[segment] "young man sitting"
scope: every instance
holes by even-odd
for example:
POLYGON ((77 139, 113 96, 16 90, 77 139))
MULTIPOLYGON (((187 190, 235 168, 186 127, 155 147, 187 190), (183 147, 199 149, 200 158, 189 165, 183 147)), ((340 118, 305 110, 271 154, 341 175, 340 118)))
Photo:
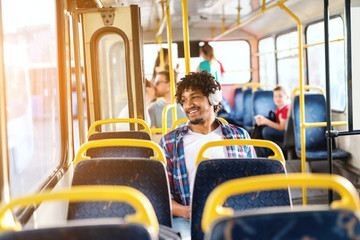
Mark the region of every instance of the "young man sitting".
MULTIPOLYGON (((221 107, 221 86, 212 75, 204 71, 197 73, 191 73, 187 75, 177 84, 176 99, 180 104, 189 120, 185 125, 174 130, 163 136, 159 144, 163 148, 167 162, 167 168, 172 202, 173 228, 181 233, 183 239, 190 239, 190 219, 191 211, 190 202, 196 171, 195 162, 198 151, 202 145, 210 141, 215 141, 225 139, 250 139, 249 135, 244 129, 227 124, 221 122, 215 118, 215 114, 221 107)), ((221 146, 211 148, 206 151, 206 155, 212 158, 217 158, 236 157, 247 158, 256 157, 255 151, 252 146, 221 146)))

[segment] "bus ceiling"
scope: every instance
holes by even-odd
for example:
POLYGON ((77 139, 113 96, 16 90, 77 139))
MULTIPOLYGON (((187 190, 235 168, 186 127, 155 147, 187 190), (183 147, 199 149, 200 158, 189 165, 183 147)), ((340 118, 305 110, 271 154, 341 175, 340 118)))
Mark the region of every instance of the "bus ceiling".
MULTIPOLYGON (((240 6, 240 27, 228 34, 223 35, 219 40, 224 39, 228 40, 237 39, 261 38, 291 29, 296 27, 296 22, 283 10, 280 7, 276 6, 266 11, 262 12, 262 8, 263 0, 187 0, 188 12, 188 21, 190 40, 211 40, 218 36, 228 29, 236 27, 238 23, 238 10, 240 6), (255 18, 252 17, 257 14, 259 16, 255 18)), ((155 33, 161 23, 163 16, 163 11, 161 1, 156 0, 77 0, 76 4, 78 8, 86 8, 119 7, 133 5, 139 5, 141 10, 141 22, 143 29, 144 43, 150 43, 155 42, 155 33)), ((303 24, 322 19, 323 13, 323 1, 303 0, 279 0, 300 19, 303 24)), ((173 41, 183 41, 182 28, 182 1, 178 0, 169 0, 173 37, 173 41)), ((330 15, 343 14, 344 0, 332 0, 330 3, 330 15)), ((278 0, 265 0, 267 8, 277 4, 278 0)), ((162 38, 166 40, 166 27, 162 33, 162 38)))

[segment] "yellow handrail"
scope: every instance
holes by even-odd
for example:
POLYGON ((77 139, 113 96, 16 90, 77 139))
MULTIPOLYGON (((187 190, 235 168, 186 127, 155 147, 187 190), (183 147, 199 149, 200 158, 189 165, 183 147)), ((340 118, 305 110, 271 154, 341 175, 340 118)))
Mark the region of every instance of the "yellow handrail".
MULTIPOLYGON (((303 127, 305 128, 314 127, 323 127, 327 126, 327 123, 325 122, 314 122, 312 123, 303 123, 303 127)), ((335 126, 340 126, 347 125, 347 121, 335 121, 330 123, 332 124, 330 125, 335 126)))
MULTIPOLYGON (((320 93, 324 95, 323 89, 321 87, 315 86, 306 85, 304 86, 303 86, 305 90, 313 90, 311 89, 319 90, 320 93)), ((299 90, 300 92, 300 87, 296 87, 293 91, 292 96, 293 99, 299 90)))
POLYGON ((270 190, 285 189, 289 187, 297 187, 326 188, 335 190, 340 194, 341 200, 334 201, 330 206, 334 209, 349 209, 355 211, 358 215, 360 212, 360 200, 357 191, 350 181, 343 177, 335 175, 323 174, 310 174, 295 173, 287 175, 283 174, 268 175, 248 177, 244 178, 226 181, 214 189, 210 194, 205 204, 202 222, 202 229, 207 233, 210 229, 210 225, 213 221, 222 217, 230 216, 234 216, 234 209, 222 207, 225 200, 234 195, 242 194, 257 191, 265 191, 270 190))
MULTIPOLYGON (((173 123, 173 124, 170 131, 172 131, 179 125, 188 121, 190 119, 186 118, 182 118, 184 119, 179 119, 173 123)), ((228 123, 225 119, 219 117, 215 117, 225 124, 229 124, 228 123)))
MULTIPOLYGON (((168 50, 169 66, 170 86, 170 90, 171 102, 172 104, 176 104, 175 97, 175 86, 176 82, 175 82, 173 65, 172 52, 172 37, 171 28, 170 9, 170 1, 166 0, 166 9, 165 9, 167 24, 167 30, 168 50)), ((175 122, 177 119, 177 113, 176 108, 172 108, 172 115, 173 121, 171 122, 175 122)), ((166 125, 165 128, 163 123, 163 134, 167 133, 166 132, 166 125)))
POLYGON ((136 189, 126 186, 77 186, 72 188, 69 190, 64 190, 53 192, 48 191, 24 197, 20 197, 12 200, 8 203, 0 205, 0 231, 8 231, 21 230, 16 226, 9 226, 4 220, 4 215, 15 207, 20 206, 24 207, 30 204, 39 204, 44 201, 53 200, 68 200, 72 202, 91 201, 120 201, 131 205, 135 209, 136 213, 125 217, 126 222, 133 222, 148 225, 152 227, 152 232, 157 235, 159 230, 159 226, 155 212, 151 203, 145 195, 136 189))
POLYGON ((150 129, 148 125, 145 121, 141 119, 129 118, 122 118, 120 119, 112 119, 100 120, 96 121, 92 124, 91 125, 88 132, 87 138, 89 138, 90 135, 94 133, 95 133, 99 132, 95 130, 96 127, 100 125, 114 123, 137 123, 143 126, 144 127, 144 131, 148 132, 150 135, 151 133, 150 129))
MULTIPOLYGON (((305 122, 305 106, 304 89, 303 66, 303 46, 302 25, 300 19, 284 5, 284 2, 279 1, 278 6, 282 9, 290 16, 295 20, 297 24, 298 36, 298 40, 299 44, 298 48, 299 62, 299 76, 300 96, 300 124, 306 123, 305 122)), ((301 143, 301 169, 303 174, 305 174, 306 170, 306 147, 305 143, 306 139, 305 130, 301 125, 300 129, 301 143)), ((307 205, 307 196, 306 189, 304 188, 302 189, 303 197, 303 205, 307 205)))
POLYGON ((149 158, 154 159, 161 161, 166 167, 166 161, 162 150, 160 146, 156 143, 148 140, 130 139, 127 139, 123 138, 125 139, 110 139, 98 140, 90 141, 82 145, 78 151, 74 160, 73 163, 74 166, 79 162, 83 160, 87 160, 92 159, 88 156, 85 156, 86 149, 87 150, 92 148, 107 147, 120 146, 143 147, 153 149, 156 154, 156 155, 149 158))
POLYGON ((183 29, 184 47, 185 65, 186 74, 189 74, 190 70, 190 51, 189 38, 188 21, 188 17, 187 0, 182 0, 182 11, 183 29))
MULTIPOLYGON (((163 111, 162 116, 162 133, 164 136, 167 132, 167 113, 169 109, 175 109, 175 113, 176 112, 177 104, 175 103, 173 104, 166 105, 163 111)), ((174 119, 173 117, 173 120, 177 120, 176 119, 176 118, 174 119)), ((174 122, 176 121, 172 121, 174 122)))
POLYGON ((251 87, 256 89, 260 87, 260 83, 259 83, 247 82, 249 83, 245 83, 242 87, 242 89, 243 91, 249 89, 247 88, 251 87))
POLYGON ((282 161, 285 165, 286 164, 285 159, 281 150, 279 146, 274 143, 270 141, 265 140, 245 139, 225 139, 227 140, 215 141, 209 142, 204 144, 200 149, 197 156, 195 163, 196 167, 201 161, 210 159, 209 157, 203 156, 204 152, 209 148, 219 146, 223 146, 240 145, 244 146, 246 145, 250 145, 258 147, 264 147, 269 148, 275 153, 273 154, 275 155, 267 157, 270 159, 274 159, 282 161))

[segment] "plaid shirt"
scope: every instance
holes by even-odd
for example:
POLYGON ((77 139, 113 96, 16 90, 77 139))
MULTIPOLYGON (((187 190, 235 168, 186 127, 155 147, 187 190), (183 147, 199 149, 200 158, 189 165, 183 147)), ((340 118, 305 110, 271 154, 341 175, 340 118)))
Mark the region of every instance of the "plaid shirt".
MULTIPOLYGON (((164 150, 167 163, 167 169, 170 188, 171 198, 182 205, 190 205, 190 200, 189 181, 186 168, 184 148, 183 137, 189 132, 189 120, 185 125, 174 130, 168 133, 162 137, 159 144, 164 150)), ((220 124, 223 135, 223 139, 250 139, 249 134, 241 128, 226 124, 216 119, 216 121, 220 124)), ((228 157, 245 158, 250 158, 257 157, 253 146, 226 146, 228 157)))

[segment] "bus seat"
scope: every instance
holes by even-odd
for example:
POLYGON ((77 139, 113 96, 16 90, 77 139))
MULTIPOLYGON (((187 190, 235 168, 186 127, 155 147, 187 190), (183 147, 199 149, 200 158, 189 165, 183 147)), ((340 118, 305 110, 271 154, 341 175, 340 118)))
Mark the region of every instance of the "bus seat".
MULTIPOLYGON (((105 157, 113 157, 134 158, 149 158, 154 155, 152 149, 146 148, 137 148, 129 146, 117 146, 113 147, 102 147, 89 149, 86 154, 92 158, 105 157)), ((89 141, 105 139, 120 139, 125 138, 130 139, 134 139, 151 140, 150 134, 146 132, 142 131, 123 131, 119 132, 102 132, 94 133, 89 136, 89 141)))
POLYGON ((268 90, 264 91, 255 91, 253 94, 253 98, 252 102, 253 102, 252 106, 253 106, 252 110, 253 112, 253 116, 260 115, 267 117, 268 116, 270 111, 272 110, 274 111, 276 110, 276 106, 273 100, 273 91, 269 91, 268 90))
POLYGON ((8 203, 3 203, 0 208, 0 240, 34 239, 38 240, 45 239, 63 240, 68 239, 82 240, 95 239, 136 239, 140 240, 147 239, 157 239, 159 232, 159 225, 154 211, 149 200, 142 193, 135 189, 123 186, 83 186, 64 190, 52 191, 47 191, 13 199, 8 203), (16 207, 25 206, 29 204, 34 204, 38 205, 46 201, 57 201, 59 200, 72 202, 83 201, 90 201, 94 200, 112 202, 124 202, 131 205, 134 209, 134 214, 126 216, 122 219, 102 219, 70 221, 59 225, 32 229, 23 229, 20 223, 5 220, 8 212, 16 207))
POLYGON ((235 90, 234 99, 234 103, 235 119, 240 122, 243 122, 243 113, 244 109, 243 100, 243 92, 242 87, 240 87, 235 90))
MULTIPOLYGON (((133 187, 143 193, 150 201, 155 211, 159 224, 171 227, 170 196, 167 175, 164 164, 158 160, 148 159, 137 159, 103 158, 101 159, 93 159, 81 161, 75 165, 72 186, 89 185, 116 185, 133 187)), ((106 217, 122 217, 129 213, 135 212, 132 207, 125 203, 87 202, 80 203, 71 203, 69 206, 68 219, 80 219, 106 217)))
POLYGON ((249 131, 252 127, 253 125, 253 121, 252 100, 252 90, 250 87, 243 92, 243 118, 244 128, 249 131))
POLYGON ((215 189, 210 195, 206 203, 202 223, 202 228, 206 233, 205 239, 217 240, 224 239, 277 239, 281 240, 290 239, 312 239, 323 240, 332 239, 347 240, 360 238, 360 223, 358 214, 360 209, 358 193, 354 186, 346 179, 340 176, 325 174, 306 174, 297 173, 293 174, 272 176, 268 175, 245 178, 228 181, 215 189), (266 208, 256 211, 236 212, 232 209, 225 208, 221 205, 226 199, 232 196, 260 190, 265 191, 277 189, 288 189, 289 187, 294 188, 300 188, 333 189, 340 195, 340 199, 333 202, 330 206, 326 205, 302 206, 298 206, 294 209, 289 207, 281 207, 266 208))
POLYGON ((343 240, 358 239, 360 236, 360 224, 359 219, 352 211, 344 210, 336 210, 288 211, 282 210, 272 211, 268 210, 263 212, 247 214, 240 214, 237 216, 224 219, 213 225, 211 236, 206 239, 216 240, 224 239, 223 233, 227 231, 231 231, 231 235, 236 239, 308 239, 325 240, 332 239, 343 240))
POLYGON ((43 240, 47 239, 58 240, 65 240, 69 239, 78 240, 92 240, 105 239, 110 240, 125 239, 131 240, 135 239, 142 240, 153 239, 149 233, 142 225, 133 223, 131 224, 122 223, 106 224, 100 224, 96 221, 91 223, 86 222, 77 226, 67 226, 48 228, 43 228, 26 230, 15 232, 8 232, 0 235, 0 240, 18 240, 22 239, 33 240, 43 240))
MULTIPOLYGON (((216 159, 206 160, 199 163, 196 173, 192 199, 191 226, 191 235, 193 240, 203 239, 204 234, 201 230, 201 221, 206 200, 211 191, 220 184, 229 180, 233 179, 266 174, 270 174, 287 173, 284 164, 279 160, 259 158, 247 159, 227 158, 229 159, 216 159)), ((290 205, 290 201, 289 192, 285 190, 280 190, 276 191, 272 191, 252 193, 235 196, 227 200, 225 204, 226 206, 231 207, 237 210, 242 210, 270 206, 286 206, 290 205)))
POLYGON ((229 124, 237 125, 238 126, 242 126, 242 123, 236 120, 235 115, 235 113, 228 101, 223 97, 222 98, 222 103, 221 101, 222 107, 217 113, 217 117, 220 118, 222 118, 226 120, 229 124))
POLYGON ((292 111, 293 113, 293 102, 290 106, 288 113, 288 114, 285 125, 284 134, 284 139, 282 145, 283 150, 287 152, 287 158, 288 160, 293 158, 293 155, 295 155, 295 138, 294 129, 292 111))
MULTIPOLYGON (((306 160, 323 160, 328 158, 327 150, 327 140, 325 135, 326 131, 326 127, 313 127, 305 129, 306 139, 306 160)), ((323 94, 317 94, 309 93, 305 95, 305 122, 309 123, 314 122, 326 122, 326 102, 325 98, 323 94)), ((295 145, 296 155, 301 158, 301 146, 300 123, 300 109, 299 96, 295 96, 293 103, 293 112, 295 136, 295 145)), ((333 154, 333 158, 336 159, 347 160, 351 155, 347 152, 336 148, 334 143, 333 154)))

